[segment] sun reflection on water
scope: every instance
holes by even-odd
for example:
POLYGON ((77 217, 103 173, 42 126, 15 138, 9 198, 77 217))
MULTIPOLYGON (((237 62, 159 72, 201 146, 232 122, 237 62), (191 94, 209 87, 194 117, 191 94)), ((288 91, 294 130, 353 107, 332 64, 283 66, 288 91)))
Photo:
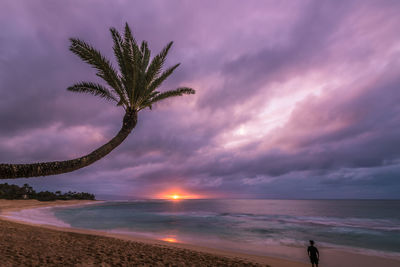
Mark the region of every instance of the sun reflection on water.
POLYGON ((164 241, 172 243, 178 243, 178 240, 174 237, 164 237, 166 238, 161 238, 162 241, 164 241))

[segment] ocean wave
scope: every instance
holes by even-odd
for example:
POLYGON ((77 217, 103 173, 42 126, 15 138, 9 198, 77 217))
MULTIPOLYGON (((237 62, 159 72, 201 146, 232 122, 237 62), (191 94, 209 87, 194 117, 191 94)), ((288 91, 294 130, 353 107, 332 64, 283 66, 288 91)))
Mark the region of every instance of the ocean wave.
POLYGON ((167 212, 152 212, 152 214, 163 216, 174 216, 188 218, 218 218, 218 217, 233 221, 240 220, 245 224, 258 226, 257 222, 262 223, 274 223, 286 225, 311 226, 318 226, 336 228, 339 232, 341 228, 345 229, 342 231, 349 231, 359 229, 382 231, 393 231, 400 232, 400 223, 398 220, 380 219, 358 218, 348 218, 328 217, 306 216, 273 215, 265 215, 246 213, 230 213, 228 212, 222 213, 199 211, 185 211, 173 212, 169 211, 167 212))
POLYGON ((215 217, 219 214, 212 212, 193 211, 185 212, 174 212, 168 211, 170 212, 153 212, 153 214, 161 215, 166 216, 174 216, 191 217, 215 217))
POLYGON ((14 220, 26 222, 36 224, 44 225, 48 225, 62 227, 71 227, 71 225, 55 217, 53 210, 52 212, 53 207, 43 207, 41 208, 27 209, 19 211, 9 212, 6 214, 1 216, 9 219, 14 220))
POLYGON ((398 220, 382 219, 356 218, 321 217, 311 216, 299 216, 277 215, 264 215, 243 213, 239 214, 229 213, 220 213, 219 216, 237 218, 245 218, 256 221, 269 222, 274 222, 286 224, 318 225, 321 226, 337 227, 360 228, 368 229, 372 230, 389 231, 400 231, 400 223, 398 220))

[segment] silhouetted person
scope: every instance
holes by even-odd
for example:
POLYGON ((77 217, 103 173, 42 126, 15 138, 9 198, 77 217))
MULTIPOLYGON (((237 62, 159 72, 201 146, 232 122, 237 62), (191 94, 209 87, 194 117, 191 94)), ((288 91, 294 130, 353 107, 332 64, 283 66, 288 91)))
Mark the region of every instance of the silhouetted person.
POLYGON ((314 246, 314 241, 312 240, 310 240, 310 245, 307 250, 312 266, 313 267, 314 267, 314 264, 318 267, 319 257, 319 253, 317 248, 315 247, 314 246))

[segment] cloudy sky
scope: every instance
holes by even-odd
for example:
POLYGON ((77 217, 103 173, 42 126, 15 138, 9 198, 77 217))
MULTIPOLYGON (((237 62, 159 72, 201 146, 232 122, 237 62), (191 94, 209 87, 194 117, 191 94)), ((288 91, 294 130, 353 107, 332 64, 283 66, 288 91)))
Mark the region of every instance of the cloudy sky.
POLYGON ((28 182, 38 190, 87 191, 97 194, 99 198, 119 199, 157 197, 168 192, 204 197, 277 198, 400 198, 400 0, 321 1, 292 0, 250 1, 102 1, 2 0, 0 4, 0 163, 24 163, 70 159, 88 153, 114 136, 122 125, 123 109, 98 98, 66 91, 67 86, 79 81, 96 81, 95 71, 69 51, 69 36, 86 40, 112 59, 112 41, 108 28, 113 27, 122 30, 125 22, 129 23, 137 40, 147 40, 154 54, 170 41, 175 41, 166 64, 183 63, 162 87, 163 91, 185 85, 194 88, 197 94, 167 100, 148 110, 140 112, 138 126, 124 143, 105 158, 88 167, 72 173, 42 178, 7 180, 2 181, 21 184, 28 182))

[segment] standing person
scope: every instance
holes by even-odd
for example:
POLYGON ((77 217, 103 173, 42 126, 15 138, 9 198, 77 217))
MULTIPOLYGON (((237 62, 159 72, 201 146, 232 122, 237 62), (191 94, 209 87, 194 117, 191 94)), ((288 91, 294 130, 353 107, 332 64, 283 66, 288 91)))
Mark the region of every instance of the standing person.
POLYGON ((312 240, 310 240, 310 247, 309 245, 307 250, 312 266, 313 267, 314 267, 314 264, 318 267, 319 257, 319 253, 317 248, 315 247, 314 246, 314 241, 312 240))

